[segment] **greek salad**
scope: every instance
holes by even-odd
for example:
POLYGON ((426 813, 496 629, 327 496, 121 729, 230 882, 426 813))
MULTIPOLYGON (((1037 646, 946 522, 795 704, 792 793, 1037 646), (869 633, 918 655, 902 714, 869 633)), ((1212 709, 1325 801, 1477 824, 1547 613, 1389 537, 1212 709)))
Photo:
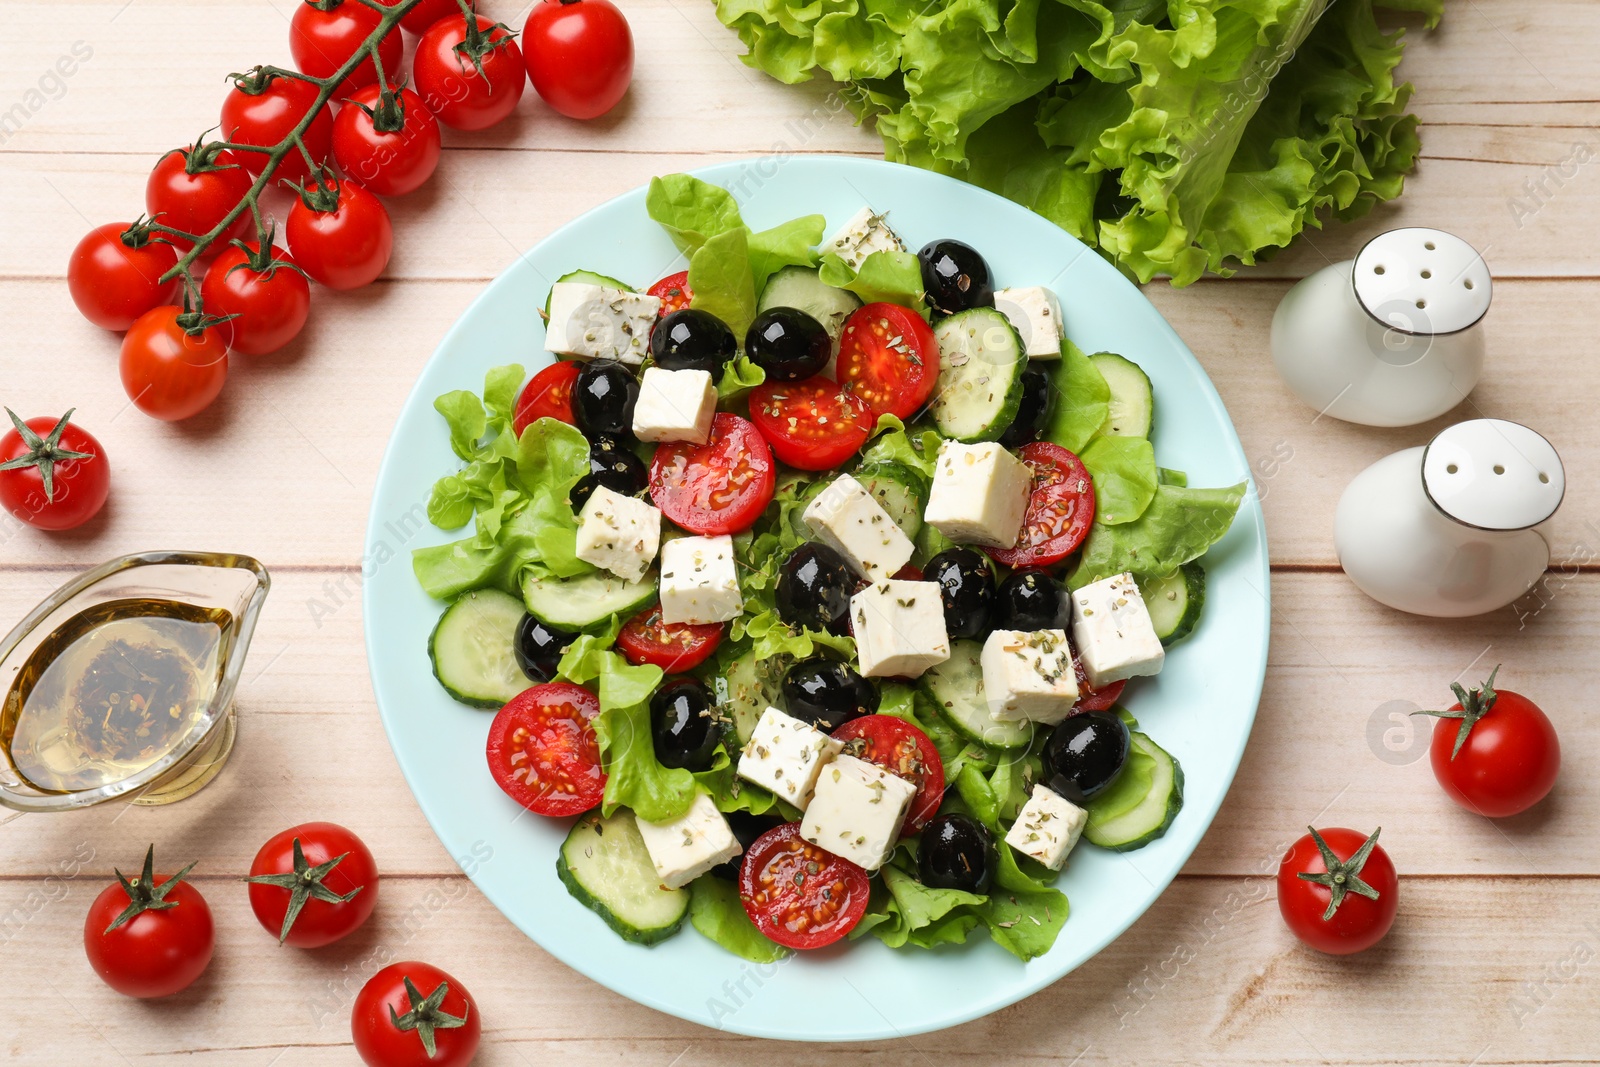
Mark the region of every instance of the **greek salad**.
POLYGON ((920 949, 967 940, 978 929, 1023 961, 1049 951, 1070 913, 1056 881, 1076 848, 1136 849, 1161 836, 1183 807, 1183 770, 1120 706, 1199 622, 1207 583, 1199 559, 1228 529, 1246 488, 1199 489, 1155 462, 1152 384, 1133 358, 1082 352, 1065 334, 1061 297, 1030 277, 1001 288, 977 248, 937 238, 913 254, 874 204, 830 234, 820 214, 752 231, 730 192, 684 174, 653 180, 646 205, 688 260, 688 269, 645 289, 581 268, 553 282, 541 312, 552 363, 527 381, 519 365, 492 369, 480 394, 457 390, 436 400, 461 468, 437 481, 428 508, 432 522, 470 535, 414 553, 414 572, 427 593, 449 603, 429 641, 434 675, 456 701, 496 711, 487 742, 488 772, 510 798, 543 817, 573 820, 554 863, 570 893, 629 941, 656 944, 688 924, 741 957, 763 962, 852 936, 920 949))

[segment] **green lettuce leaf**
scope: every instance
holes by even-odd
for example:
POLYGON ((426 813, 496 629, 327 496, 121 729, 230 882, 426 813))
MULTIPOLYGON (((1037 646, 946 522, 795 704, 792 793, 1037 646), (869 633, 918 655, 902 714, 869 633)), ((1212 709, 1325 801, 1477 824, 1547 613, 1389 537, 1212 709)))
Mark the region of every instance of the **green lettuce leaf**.
POLYGON ((1106 422, 1110 395, 1109 387, 1100 371, 1088 357, 1067 339, 1062 345, 1062 358, 1052 372, 1052 382, 1055 393, 1054 404, 1046 438, 1075 453, 1080 453, 1106 422))
POLYGON ((1127 436, 1101 436, 1094 439, 1078 454, 1092 477, 1096 498, 1095 521, 1111 526, 1132 522, 1145 513, 1157 490, 1158 476, 1153 447, 1147 439, 1127 436))
POLYGON ((1069 588, 1076 589, 1090 583, 1128 570, 1139 577, 1157 577, 1170 574, 1181 565, 1202 555, 1227 532, 1248 489, 1248 482, 1222 489, 1195 489, 1165 484, 1158 486, 1148 507, 1136 521, 1119 525, 1105 525, 1096 519, 1085 542, 1079 564, 1068 577, 1069 588))
POLYGON ((854 292, 864 303, 887 302, 918 309, 926 317, 928 313, 923 304, 924 293, 920 266, 915 255, 908 252, 877 251, 867 256, 859 270, 853 269, 834 253, 825 253, 821 258, 820 279, 824 284, 854 292))
POLYGON ((797 218, 769 229, 751 234, 748 239, 748 254, 756 292, 761 293, 773 273, 787 266, 813 267, 816 263, 815 247, 824 237, 826 222, 824 215, 814 214, 797 218))
POLYGON ((652 219, 663 226, 681 252, 692 255, 709 239, 731 230, 744 228, 737 201, 727 190, 686 174, 672 174, 651 179, 646 198, 646 209, 652 219))
POLYGON ((741 226, 707 238, 691 257, 687 280, 693 293, 691 306, 708 312, 723 320, 741 338, 755 315, 757 293, 750 263, 748 230, 741 226))
POLYGON ((724 366, 717 385, 719 405, 725 408, 747 394, 765 380, 764 370, 744 355, 740 354, 724 366))
POLYGON ((711 875, 706 875, 692 883, 689 913, 690 922, 696 930, 728 951, 744 959, 757 963, 775 963, 792 955, 791 951, 768 939, 750 920, 734 883, 711 875))

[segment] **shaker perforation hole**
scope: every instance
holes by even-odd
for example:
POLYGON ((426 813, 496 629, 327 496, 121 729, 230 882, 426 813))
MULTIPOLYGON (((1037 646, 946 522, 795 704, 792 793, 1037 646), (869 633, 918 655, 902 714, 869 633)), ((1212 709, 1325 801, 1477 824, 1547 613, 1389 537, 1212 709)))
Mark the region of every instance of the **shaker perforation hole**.
POLYGON ((1425 280, 1431 278, 1432 274, 1430 270, 1423 269, 1420 274, 1421 278, 1425 280))
POLYGON ((1541 484, 1549 484, 1550 478, 1548 474, 1544 472, 1539 472, 1538 479, 1541 484))
POLYGON ((1384 275, 1386 268, 1382 265, 1378 265, 1374 267, 1374 274, 1379 275, 1384 275))
POLYGON ((1448 474, 1455 474, 1459 472, 1459 466, 1453 463, 1446 466, 1446 470, 1448 474))
POLYGON ((1424 309, 1426 306, 1426 301, 1421 299, 1420 299, 1415 302, 1415 307, 1419 309, 1424 309))
POLYGON ((1431 251, 1436 249, 1436 244, 1432 241, 1428 241, 1424 243, 1424 249, 1431 251))
POLYGON ((1470 290, 1474 288, 1474 284, 1471 279, 1467 279, 1463 281, 1464 288, 1470 290))
POLYGON ((1496 464, 1492 469, 1495 475, 1505 475, 1505 469, 1503 465, 1496 464))

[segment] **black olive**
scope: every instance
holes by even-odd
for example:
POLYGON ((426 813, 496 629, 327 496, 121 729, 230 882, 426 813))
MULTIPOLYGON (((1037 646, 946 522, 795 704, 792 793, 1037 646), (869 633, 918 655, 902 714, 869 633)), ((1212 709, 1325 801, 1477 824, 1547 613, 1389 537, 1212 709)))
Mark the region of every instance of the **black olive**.
MULTIPOLYGON (((745 853, 750 849, 758 838, 768 831, 783 824, 783 820, 774 815, 755 815, 747 811, 740 810, 725 813, 725 817, 733 834, 745 853)), ((742 855, 711 869, 710 874, 731 881, 738 881, 743 857, 742 855)))
POLYGON ((952 639, 977 637, 991 630, 991 618, 995 596, 995 582, 991 568, 985 558, 976 551, 966 548, 950 548, 932 557, 924 569, 924 579, 940 584, 947 634, 952 639))
POLYGON ((714 750, 722 737, 722 724, 714 715, 715 701, 709 691, 697 681, 685 679, 667 683, 656 692, 650 703, 652 732, 656 757, 663 766, 702 772, 710 767, 714 750))
POLYGON ((1039 439, 1048 426, 1055 400, 1055 390, 1050 372, 1039 368, 1031 367, 1023 371, 1021 399, 1017 414, 1013 422, 1000 439, 1000 443, 1009 448, 1016 448, 1039 439))
POLYGON ((993 877, 994 858, 989 830, 967 814, 952 813, 931 819, 922 829, 918 851, 919 876, 923 884, 931 888, 959 890, 977 894, 988 893, 993 877))
POLYGON ((667 314, 654 325, 650 338, 650 351, 655 364, 667 370, 705 370, 716 376, 724 364, 733 359, 737 351, 737 340, 731 328, 720 319, 705 310, 686 308, 667 314))
POLYGON ((776 608, 781 619, 787 624, 844 635, 849 632, 849 604, 857 583, 853 570, 840 554, 826 545, 813 542, 802 545, 793 551, 781 566, 776 593, 776 608))
POLYGON ((1114 784, 1124 769, 1132 741, 1127 726, 1115 712, 1095 711, 1069 717, 1056 726, 1043 750, 1044 783, 1070 802, 1081 806, 1114 784))
POLYGON ((590 473, 579 480, 569 494, 569 499, 574 511, 580 511, 596 488, 603 486, 623 496, 638 496, 648 485, 648 468, 642 459, 624 442, 613 435, 596 434, 590 440, 589 463, 590 473))
POLYGON ((1025 631, 1068 628, 1070 621, 1070 600, 1063 585, 1043 570, 1022 570, 1014 573, 998 586, 994 614, 994 628, 999 629, 1025 631))
POLYGON ((814 657, 795 664, 786 672, 782 685, 785 710, 791 716, 828 733, 852 719, 874 713, 878 707, 878 694, 869 681, 844 663, 814 657))
POLYGON ((745 354, 763 370, 768 380, 797 381, 811 377, 821 371, 832 355, 832 340, 825 327, 808 313, 792 307, 775 307, 758 315, 749 328, 745 340, 745 354))
POLYGON ((950 239, 942 239, 927 244, 918 253, 922 279, 928 303, 946 315, 974 308, 994 306, 994 292, 988 265, 980 253, 965 243, 950 239))
POLYGON ((578 428, 587 436, 609 434, 631 441, 633 415, 639 392, 639 384, 631 370, 614 360, 598 360, 585 365, 578 375, 572 395, 573 408, 578 428))
POLYGON ((513 651, 518 665, 529 678, 537 682, 548 682, 553 678, 564 650, 574 639, 575 635, 551 628, 530 614, 525 614, 519 624, 516 632, 513 651))

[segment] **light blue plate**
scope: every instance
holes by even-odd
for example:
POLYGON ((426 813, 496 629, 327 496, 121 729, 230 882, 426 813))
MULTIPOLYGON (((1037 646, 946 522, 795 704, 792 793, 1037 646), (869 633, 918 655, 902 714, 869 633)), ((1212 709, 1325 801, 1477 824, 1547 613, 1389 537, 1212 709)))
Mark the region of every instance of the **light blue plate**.
MULTIPOLYGON (((635 1001, 695 1022, 749 1035, 794 1040, 865 1040, 916 1034, 962 1023, 1014 1003, 1062 977, 1107 945, 1145 911, 1178 872, 1209 826, 1235 773, 1250 731, 1264 676, 1269 631, 1268 558, 1260 504, 1252 493, 1227 537, 1205 558, 1210 580, 1205 614, 1197 632, 1173 651, 1161 676, 1130 685, 1126 703, 1153 737, 1182 762, 1187 803, 1164 839, 1124 856, 1083 844, 1059 884, 1071 900, 1072 915, 1051 953, 1024 965, 977 933, 969 944, 937 951, 891 951, 872 938, 762 968, 731 956, 690 928, 652 949, 625 943, 569 896, 555 875, 556 852, 569 824, 526 814, 496 788, 485 768, 484 746, 491 715, 453 703, 433 680, 425 645, 443 606, 420 592, 408 564, 411 549, 459 537, 429 527, 422 513, 434 479, 454 469, 443 421, 431 408, 435 396, 453 389, 480 390, 486 369, 513 361, 534 369, 548 362, 538 315, 550 282, 570 269, 587 268, 644 287, 683 265, 665 234, 646 216, 643 188, 598 207, 553 234, 494 281, 453 327, 423 372, 400 415, 378 479, 366 544, 364 601, 369 659, 378 705, 402 771, 439 838, 491 901, 532 939, 569 966, 635 1001)), ((1249 477, 1249 466, 1227 413, 1208 378, 1181 340, 1135 287, 1087 247, 1022 207, 969 185, 911 167, 851 158, 793 157, 717 165, 697 174, 734 191, 756 230, 817 211, 836 227, 865 204, 889 213, 891 225, 913 248, 940 236, 965 240, 985 254, 1000 285, 1046 284, 1060 293, 1070 336, 1084 351, 1117 351, 1140 363, 1155 384, 1157 457, 1164 466, 1186 470, 1193 486, 1227 486, 1249 477)))

